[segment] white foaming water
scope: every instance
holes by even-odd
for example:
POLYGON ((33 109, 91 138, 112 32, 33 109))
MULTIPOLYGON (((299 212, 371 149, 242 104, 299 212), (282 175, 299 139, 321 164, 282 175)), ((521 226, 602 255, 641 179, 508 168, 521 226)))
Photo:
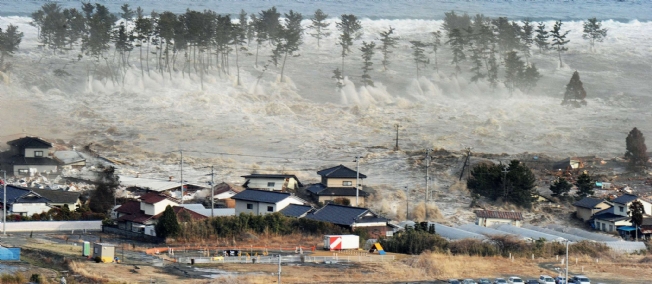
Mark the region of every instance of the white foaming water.
MULTIPOLYGON (((279 68, 270 67, 259 82, 260 69, 254 67, 253 56, 241 56, 241 86, 236 86, 234 61, 230 76, 213 69, 205 74, 203 91, 199 74, 165 73, 150 72, 141 77, 137 48, 131 55, 132 68, 127 71, 124 85, 98 76, 87 78, 88 61, 72 62, 78 52, 56 55, 37 47, 36 28, 29 25, 29 17, 0 17, 0 26, 16 24, 25 35, 20 51, 11 59, 15 65, 10 85, 0 84, 0 98, 9 103, 0 116, 5 133, 25 132, 50 138, 65 138, 80 146, 92 142, 101 146, 100 153, 126 161, 125 171, 131 168, 161 176, 176 175, 178 155, 170 152, 181 148, 190 165, 219 164, 219 174, 226 181, 241 181, 239 176, 254 169, 295 172, 302 178, 315 179, 314 170, 333 164, 349 163, 354 155, 374 153, 376 158, 395 158, 385 150, 393 146, 394 124, 399 123, 402 149, 413 150, 434 147, 456 149, 473 145, 474 151, 499 153, 540 152, 558 154, 582 154, 617 155, 623 152, 627 132, 636 125, 644 134, 651 133, 649 109, 652 69, 652 22, 605 20, 610 36, 592 53, 587 42, 581 38, 582 21, 565 22, 563 28, 571 30, 569 51, 563 54, 564 67, 559 67, 556 53, 539 54, 537 50, 531 59, 544 76, 531 94, 509 93, 501 86, 494 91, 484 82, 470 83, 467 61, 460 76, 454 76, 448 47, 443 47, 438 56, 440 71, 436 72, 431 64, 422 70, 417 80, 408 40, 430 40, 429 33, 438 29, 442 22, 438 20, 363 20, 364 35, 344 62, 345 87, 338 92, 331 72, 342 63, 334 34, 317 50, 315 38, 306 37, 299 57, 288 57, 284 83, 279 81, 279 68), (377 41, 378 32, 393 26, 402 40, 392 55, 389 70, 383 71, 380 54, 375 55, 372 76, 375 87, 360 84, 361 64, 359 48, 361 41, 377 41), (579 71, 588 95, 588 107, 575 109, 560 106, 563 91, 574 70, 579 71), (73 76, 62 80, 51 74, 57 67, 65 70, 73 76), (246 156, 226 156, 219 153, 293 158, 288 160, 246 156)), ((404 159, 397 157, 389 162, 373 164, 373 158, 363 172, 374 177, 372 184, 390 183, 404 174, 404 159)), ((206 180, 202 172, 191 168, 185 174, 189 180, 206 180)), ((261 49, 259 66, 269 59, 269 48, 261 49)), ((546 21, 549 28, 554 21, 546 21)))

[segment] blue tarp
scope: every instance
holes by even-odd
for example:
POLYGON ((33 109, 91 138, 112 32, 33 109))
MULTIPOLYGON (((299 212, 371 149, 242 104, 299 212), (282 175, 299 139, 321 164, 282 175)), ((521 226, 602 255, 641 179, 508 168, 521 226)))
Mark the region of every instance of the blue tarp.
POLYGON ((10 248, 0 247, 0 260, 7 261, 19 261, 20 259, 20 248, 10 248))
POLYGON ((636 229, 635 227, 629 226, 622 226, 617 228, 618 231, 624 231, 628 232, 635 231, 636 229))

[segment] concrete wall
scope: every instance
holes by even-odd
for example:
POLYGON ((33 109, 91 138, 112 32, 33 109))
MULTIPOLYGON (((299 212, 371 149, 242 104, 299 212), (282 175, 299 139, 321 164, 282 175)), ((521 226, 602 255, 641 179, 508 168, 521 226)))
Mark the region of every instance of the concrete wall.
POLYGON ((499 225, 506 224, 513 225, 511 226, 521 227, 521 221, 517 220, 506 219, 492 218, 477 218, 476 224, 480 226, 489 227, 491 227, 497 224, 499 225))
POLYGON ((15 222, 7 222, 7 232, 29 232, 33 231, 36 232, 59 231, 81 231, 85 230, 94 231, 100 231, 101 229, 102 221, 98 220, 96 221, 37 221, 15 222))

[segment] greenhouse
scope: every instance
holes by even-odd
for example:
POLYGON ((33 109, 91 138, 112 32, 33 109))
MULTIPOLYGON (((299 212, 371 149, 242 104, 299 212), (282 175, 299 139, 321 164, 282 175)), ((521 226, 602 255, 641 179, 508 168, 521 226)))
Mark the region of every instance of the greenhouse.
POLYGON ((588 241, 592 241, 591 240, 586 238, 575 235, 565 233, 557 231, 550 229, 540 227, 529 225, 523 225, 524 228, 548 234, 557 236, 563 238, 572 242, 588 241))
POLYGON ((451 240, 467 239, 470 238, 482 240, 487 239, 487 237, 483 235, 455 228, 447 226, 432 222, 429 222, 429 225, 434 223, 436 233, 444 238, 451 240))

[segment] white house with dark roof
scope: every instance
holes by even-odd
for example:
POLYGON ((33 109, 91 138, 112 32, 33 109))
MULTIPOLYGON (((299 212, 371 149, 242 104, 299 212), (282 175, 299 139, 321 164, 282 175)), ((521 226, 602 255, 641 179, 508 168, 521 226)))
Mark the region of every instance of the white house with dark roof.
POLYGON ((388 224, 389 219, 384 218, 366 208, 356 207, 334 204, 330 203, 312 213, 306 215, 305 218, 313 220, 326 222, 341 226, 351 230, 357 230, 361 229, 366 230, 369 234, 375 238, 389 236, 393 235, 393 227, 388 224))
POLYGON ((280 191, 284 192, 290 190, 296 190, 303 186, 296 176, 297 175, 285 174, 250 174, 250 175, 241 176, 246 179, 245 183, 243 185, 244 188, 251 189, 255 189, 275 191, 280 191))
POLYGON ((235 214, 238 215, 242 213, 245 213, 257 215, 263 215, 280 211, 291 204, 303 205, 307 203, 303 200, 289 193, 263 190, 247 189, 231 197, 235 202, 235 214))
POLYGON ((618 210, 617 205, 603 210, 598 212, 593 215, 593 226, 595 229, 607 232, 615 232, 619 227, 632 225, 630 216, 624 216, 616 213, 618 210))
POLYGON ((362 190, 362 184, 358 189, 358 202, 356 205, 356 199, 357 175, 361 181, 368 177, 360 172, 358 176, 356 171, 342 165, 336 166, 316 172, 321 176, 321 183, 313 184, 307 187, 307 191, 317 202, 328 203, 333 201, 336 199, 349 199, 351 206, 364 206, 366 197, 369 195, 366 191, 362 190))
POLYGON ((6 142, 10 147, 10 157, 6 157, 7 161, 11 166, 15 176, 29 176, 38 173, 53 173, 57 171, 59 163, 51 157, 52 144, 49 142, 37 137, 28 136, 6 142))
POLYGON ((622 216, 628 216, 629 207, 633 202, 638 200, 643 206, 644 210, 644 214, 652 214, 652 204, 647 200, 635 195, 631 194, 625 194, 618 197, 611 201, 615 209, 614 214, 622 216))
POLYGON ((513 226, 520 227, 524 219, 521 212, 498 211, 484 210, 476 210, 475 213, 477 218, 475 224, 480 226, 487 227, 491 227, 495 225, 509 224, 513 226))
POLYGON ((586 197, 572 204, 576 207, 576 217, 580 219, 585 222, 591 220, 596 213, 609 208, 613 206, 608 202, 602 199, 593 198, 589 197, 586 197))
MULTIPOLYGON (((0 209, 6 206, 7 216, 12 215, 31 216, 36 213, 40 214, 40 213, 49 211, 52 208, 47 204, 51 201, 41 196, 30 189, 10 185, 6 185, 6 202, 4 199, 4 194, 0 194, 0 209)), ((2 216, 2 210, 0 210, 0 218, 2 216)))
POLYGON ((280 211, 279 212, 284 215, 290 217, 302 218, 309 214, 309 213, 314 211, 314 209, 312 206, 308 205, 307 205, 290 204, 280 211))

